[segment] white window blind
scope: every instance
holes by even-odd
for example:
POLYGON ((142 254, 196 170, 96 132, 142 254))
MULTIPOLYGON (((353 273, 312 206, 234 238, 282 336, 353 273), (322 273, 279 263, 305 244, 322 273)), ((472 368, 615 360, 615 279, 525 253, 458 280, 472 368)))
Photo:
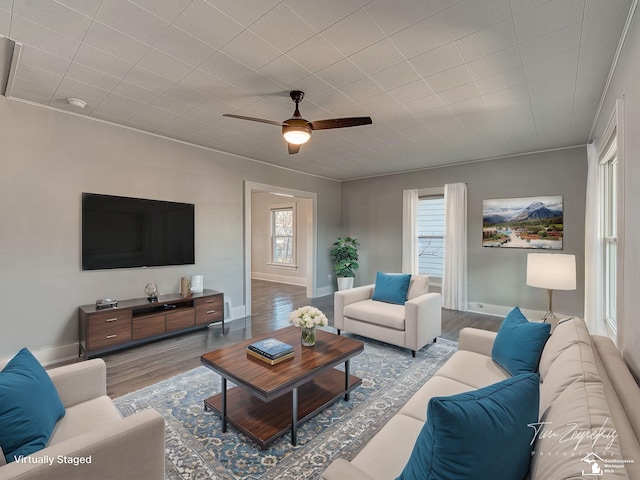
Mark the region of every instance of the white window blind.
POLYGON ((445 218, 444 209, 444 195, 430 196, 420 197, 418 201, 417 226, 418 246, 417 250, 418 258, 419 273, 428 275, 437 279, 442 279, 443 273, 444 251, 445 218))

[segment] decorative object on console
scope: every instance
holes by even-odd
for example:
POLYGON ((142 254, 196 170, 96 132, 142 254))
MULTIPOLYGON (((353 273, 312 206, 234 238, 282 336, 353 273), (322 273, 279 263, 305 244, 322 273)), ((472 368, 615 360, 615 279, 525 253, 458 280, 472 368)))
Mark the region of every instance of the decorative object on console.
POLYGON ((118 302, 115 300, 110 299, 112 298, 104 298, 96 300, 96 309, 114 308, 117 307, 118 302))
POLYGON ((311 346, 315 345, 315 328, 318 326, 328 326, 328 318, 318 309, 311 306, 306 306, 295 310, 290 315, 289 320, 294 326, 301 327, 301 340, 303 346, 311 346))
POLYGON ((557 319, 552 310, 552 298, 553 290, 576 290, 576 272, 575 255, 561 254, 528 254, 527 259, 527 274, 526 281, 527 285, 539 288, 546 288, 548 291, 548 309, 542 320, 557 319))
POLYGON ((202 293, 204 287, 203 286, 203 275, 193 275, 191 278, 191 285, 190 289, 191 293, 202 293))
POLYGON ((483 222, 482 243, 483 247, 520 248, 563 250, 563 198, 561 194, 555 196, 545 196, 483 200, 483 222))
POLYGON ((157 287, 155 283, 147 283, 145 287, 145 293, 147 294, 147 298, 149 302, 157 302, 157 297, 158 291, 157 287))
POLYGON ((524 373, 532 373, 536 371, 542 351, 550 334, 551 325, 547 323, 529 322, 521 312, 519 307, 515 307, 505 318, 496 336, 491 353, 492 359, 512 375, 516 375, 524 373))
POLYGON ((180 284, 180 294, 184 297, 185 297, 191 294, 191 279, 188 277, 181 277, 180 284))
POLYGON ((355 275, 355 271, 359 268, 358 262, 358 249, 360 245, 357 239, 353 237, 339 237, 337 241, 333 243, 333 247, 330 254, 334 262, 334 271, 337 277, 338 290, 344 290, 353 287, 353 283, 355 275))

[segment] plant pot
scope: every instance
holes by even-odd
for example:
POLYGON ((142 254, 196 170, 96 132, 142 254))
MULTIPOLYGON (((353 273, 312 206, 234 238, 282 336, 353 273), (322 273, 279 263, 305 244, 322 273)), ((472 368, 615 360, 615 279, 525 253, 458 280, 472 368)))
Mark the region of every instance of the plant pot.
POLYGON ((354 278, 355 277, 337 277, 337 280, 338 290, 344 290, 353 288, 354 278))

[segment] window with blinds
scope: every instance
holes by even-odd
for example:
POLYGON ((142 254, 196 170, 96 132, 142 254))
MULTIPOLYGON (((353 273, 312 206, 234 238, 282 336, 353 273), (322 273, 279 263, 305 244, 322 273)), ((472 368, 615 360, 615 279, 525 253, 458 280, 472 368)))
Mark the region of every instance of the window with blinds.
POLYGON ((428 275, 436 281, 441 280, 443 275, 444 249, 445 220, 444 205, 444 195, 422 196, 418 200, 417 229, 418 241, 417 246, 419 273, 428 275))

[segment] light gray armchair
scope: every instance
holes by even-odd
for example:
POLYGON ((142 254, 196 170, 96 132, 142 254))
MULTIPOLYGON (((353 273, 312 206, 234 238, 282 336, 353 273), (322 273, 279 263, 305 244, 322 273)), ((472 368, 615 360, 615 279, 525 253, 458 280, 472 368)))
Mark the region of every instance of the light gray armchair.
POLYGON ((441 295, 437 293, 428 293, 428 277, 424 275, 412 275, 405 305, 399 305, 372 300, 375 285, 369 285, 336 292, 334 296, 334 325, 339 335, 342 330, 412 350, 412 354, 437 338, 441 333, 441 295))
POLYGON ((0 480, 19 478, 21 480, 141 480, 164 480, 164 458, 165 454, 164 419, 156 410, 148 409, 124 418, 120 414, 106 393, 106 367, 103 360, 95 359, 52 369, 47 371, 55 386, 66 410, 66 415, 58 421, 49 442, 45 448, 32 454, 31 458, 50 459, 51 464, 13 462, 0 467, 0 480))

